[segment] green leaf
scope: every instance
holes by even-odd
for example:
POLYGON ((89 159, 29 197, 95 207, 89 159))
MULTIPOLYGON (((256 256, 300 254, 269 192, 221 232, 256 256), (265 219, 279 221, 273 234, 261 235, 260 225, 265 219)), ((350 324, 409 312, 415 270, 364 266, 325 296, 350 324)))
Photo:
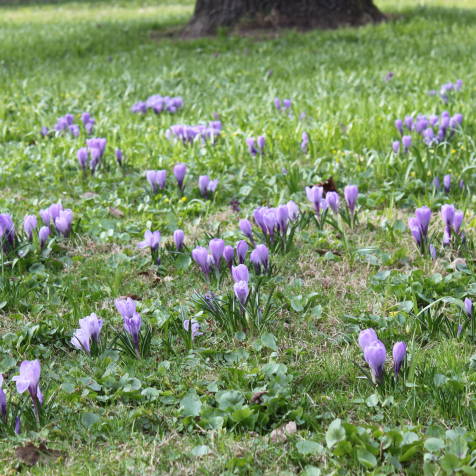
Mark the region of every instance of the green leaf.
POLYGON ((445 445, 444 441, 439 438, 433 438, 433 437, 427 439, 424 444, 424 448, 428 451, 432 452, 436 452, 444 448, 446 446, 445 445))
POLYGON ((316 442, 309 440, 301 440, 296 443, 296 448, 299 453, 304 456, 313 454, 316 455, 322 455, 324 452, 324 447, 320 444, 316 442))
POLYGON ((66 393, 70 394, 74 392, 75 390, 75 388, 74 384, 68 382, 64 382, 66 383, 61 384, 60 389, 66 393))
POLYGON ((238 391, 221 391, 216 394, 216 400, 218 404, 219 409, 224 411, 237 409, 242 407, 244 400, 243 395, 238 391))
POLYGON ((177 258, 175 262, 176 268, 182 270, 186 269, 190 266, 191 262, 191 258, 189 255, 185 254, 180 254, 177 258))
POLYGON ((199 416, 202 404, 199 397, 193 389, 180 401, 180 412, 183 417, 187 417, 191 416, 192 417, 199 416))
POLYGON ((357 458, 360 463, 364 466, 370 469, 370 468, 374 468, 377 464, 377 460, 375 456, 370 452, 364 448, 358 448, 357 451, 357 458))
POLYGON ((318 467, 309 465, 305 467, 304 471, 299 474, 302 476, 321 476, 321 471, 318 467))
POLYGON ((211 449, 206 445, 201 445, 194 447, 191 451, 191 455, 197 457, 201 457, 211 453, 211 449))
POLYGON ((85 427, 89 428, 91 427, 100 420, 100 416, 99 415, 94 413, 86 412, 81 415, 81 422, 85 427))
POLYGON ((293 297, 290 302, 292 309, 297 312, 301 312, 304 310, 303 301, 303 297, 300 295, 293 297))
POLYGON ((330 425, 326 433, 326 442, 328 447, 331 448, 337 443, 346 439, 346 434, 345 430, 342 426, 341 419, 337 418, 330 425))
POLYGON ((273 334, 269 333, 264 333, 261 337, 261 342, 263 346, 268 348, 274 351, 277 351, 278 349, 276 342, 275 336, 273 334))

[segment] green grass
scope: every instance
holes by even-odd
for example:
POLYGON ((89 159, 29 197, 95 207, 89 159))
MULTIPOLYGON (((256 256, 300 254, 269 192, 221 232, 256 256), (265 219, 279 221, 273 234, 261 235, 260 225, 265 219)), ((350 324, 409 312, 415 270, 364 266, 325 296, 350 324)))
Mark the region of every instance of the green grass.
POLYGON ((476 1, 381 1, 377 4, 392 17, 387 23, 362 28, 241 38, 233 34, 190 41, 169 38, 166 33, 183 25, 193 11, 193 1, 64 2, 36 3, 0 2, 0 212, 12 214, 19 231, 25 214, 34 213, 59 200, 74 212, 74 234, 51 244, 50 254, 39 255, 36 244, 26 253, 3 255, 0 272, 0 367, 10 407, 24 406, 22 434, 0 433, 1 473, 62 474, 369 474, 474 474, 475 433, 474 340, 468 331, 459 338, 450 335, 464 319, 458 300, 476 296, 474 249, 476 155, 474 109, 476 93, 472 51, 476 50, 476 1), (271 297, 277 314, 263 330, 229 336, 208 314, 202 313, 194 300, 195 292, 230 293, 231 279, 207 283, 186 254, 178 261, 164 255, 159 274, 147 253, 136 248, 146 229, 160 230, 166 243, 176 228, 184 229, 188 248, 209 243, 209 237, 223 237, 229 245, 241 238, 237 222, 261 205, 276 206, 292 199, 304 210, 311 210, 303 188, 333 177, 340 193, 349 182, 359 185, 359 221, 354 230, 343 227, 345 237, 328 225, 319 231, 313 221, 298 227, 289 253, 272 253, 273 275, 264 279, 263 294, 271 297), (463 113, 463 126, 448 143, 429 148, 416 135, 410 153, 393 156, 390 145, 398 137, 393 121, 408 115, 442 113, 463 113), (86 138, 63 135, 41 138, 40 127, 53 127, 59 115, 74 113, 76 123, 85 110, 97 120, 94 135, 109 140, 103 162, 94 176, 81 174, 75 154, 86 138), (401 377, 394 383, 389 355, 385 383, 377 388, 362 376, 367 372, 356 341, 359 330, 373 326, 391 354, 392 343, 404 339, 410 351, 401 377), (113 299, 128 295, 138 296, 141 315, 153 328, 151 356, 138 361, 113 348, 113 334, 123 327, 113 299), (22 359, 37 359, 42 363, 41 387, 47 397, 40 427, 31 419, 27 395, 17 396, 12 380, 22 359), (69 342, 80 318, 94 312, 104 319, 109 350, 94 358, 74 349, 69 342), (171 143, 164 134, 173 123, 195 124, 212 120, 219 113, 224 130, 214 147, 171 143), (426 204, 434 210, 431 228, 439 254, 436 261, 418 254, 405 223, 416 207, 426 204), (465 212, 466 245, 459 250, 441 249, 440 206, 450 202, 465 212), (155 93, 184 97, 184 107, 175 114, 132 115, 130 105, 155 93), (28 468, 15 457, 15 448, 30 441, 63 451, 63 456, 28 468), (167 190, 152 196, 144 176, 145 169, 168 169, 167 190), (199 174, 220 179, 213 200, 201 199, 196 184, 199 174), (465 83, 446 103, 426 93, 459 78, 465 83), (179 161, 189 166, 183 198, 173 183, 172 168, 179 161), (246 149, 245 138, 265 134, 266 154, 252 158, 246 149), (203 333, 192 343, 181 327, 183 318, 199 319, 203 333), (451 196, 432 190, 433 177, 453 175, 451 196), (275 442, 270 433, 290 421, 297 422, 297 432, 275 442), (293 114, 279 113, 273 107, 274 97, 293 99, 293 114), (304 130, 311 137, 308 154, 298 147, 304 130), (115 165, 114 148, 124 150, 125 166, 115 165), (447 302, 425 307, 443 296, 455 299, 447 302), (238 201, 241 212, 232 211, 231 200, 238 201), (462 192, 456 185, 461 177, 467 184, 462 192), (260 400, 251 401, 258 391, 267 391, 260 400))

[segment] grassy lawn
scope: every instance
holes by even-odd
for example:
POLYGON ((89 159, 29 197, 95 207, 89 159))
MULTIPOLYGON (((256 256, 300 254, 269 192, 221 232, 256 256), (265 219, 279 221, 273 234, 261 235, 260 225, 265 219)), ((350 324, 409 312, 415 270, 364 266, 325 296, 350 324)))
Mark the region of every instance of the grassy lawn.
POLYGON ((0 405, 0 474, 266 474, 386 474, 433 475, 476 474, 476 324, 468 309, 468 300, 476 300, 475 257, 476 97, 474 59, 476 48, 476 0, 438 1, 381 0, 376 3, 392 17, 388 23, 360 28, 244 37, 224 34, 194 41, 170 38, 168 32, 186 22, 193 10, 193 0, 123 1, 112 2, 0 3, 0 211, 12 216, 16 230, 13 244, 0 215, 0 373, 8 403, 5 418, 0 405), (242 239, 248 240, 249 296, 244 306, 234 297, 234 282, 224 262, 205 276, 190 255, 196 246, 207 246, 213 237, 233 246, 242 239), (277 207, 293 200, 299 208, 299 215, 269 238, 252 219, 256 207, 277 207), (375 383, 358 343, 359 332, 372 327, 386 348, 385 375, 375 383), (22 360, 40 360, 43 403, 36 414, 28 391, 18 395, 14 380, 22 360), (133 297, 142 320, 138 358, 113 301, 120 297, 133 297), (341 202, 338 214, 329 208, 317 217, 304 187, 324 183, 332 176, 341 202), (93 312, 104 321, 99 342, 89 353, 71 344, 79 320, 93 312), (58 202, 73 213, 71 234, 51 223, 49 236, 41 249, 37 233, 43 224, 39 212, 58 202), (206 124, 221 120, 218 137, 185 143, 170 137, 170 126, 206 124), (79 166, 77 154, 90 137, 107 138, 107 146, 94 173, 79 166), (175 111, 132 113, 131 106, 155 94, 183 98, 183 106, 175 111), (433 211, 427 235, 418 247, 407 222, 422 205, 433 211), (465 213, 461 227, 454 225, 443 246, 445 227, 439 212, 446 203, 465 213), (403 129, 403 135, 412 137, 412 145, 394 152, 391 144, 401 139, 394 120, 412 116, 415 130, 403 129), (251 261, 252 242, 268 245, 270 266, 258 273, 251 261), (158 253, 137 247, 146 230, 159 230, 162 238, 158 253), (392 365, 392 346, 400 340, 407 344, 406 359, 396 377, 392 365), (145 177, 145 170, 167 170, 166 186, 154 193, 145 177), (49 447, 31 467, 17 449, 30 444, 49 447), (71 113, 79 134, 55 130, 57 119, 71 113), (346 206, 344 187, 357 184, 359 193, 354 214, 346 206), (197 181, 203 174, 219 181, 216 190, 201 194, 197 181), (183 190, 179 189, 172 170, 178 162, 188 165, 183 190), (24 215, 36 215, 38 224, 30 241, 23 227, 24 215), (264 149, 251 154, 245 139, 264 135, 264 149), (238 222, 246 217, 253 223, 253 241, 241 234, 238 222), (185 248, 176 252, 172 237, 176 228, 185 231, 185 248), (80 119, 85 111, 96 121, 89 136, 80 119), (192 337, 182 322, 194 319, 202 334, 192 337), (439 141, 428 134, 440 132, 447 110, 450 119, 439 141), (441 94, 443 84, 463 84, 441 94), (452 175, 449 191, 443 185, 443 176, 452 175), (122 165, 116 161, 115 149, 123 152, 122 165), (14 433, 15 418, 20 417, 21 431, 14 433))

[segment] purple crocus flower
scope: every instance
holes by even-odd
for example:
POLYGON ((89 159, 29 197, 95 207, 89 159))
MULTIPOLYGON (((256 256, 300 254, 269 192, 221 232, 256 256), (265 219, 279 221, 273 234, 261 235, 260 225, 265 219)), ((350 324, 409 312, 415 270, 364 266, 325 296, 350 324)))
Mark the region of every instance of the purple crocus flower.
POLYGON ((313 187, 306 187, 306 195, 309 201, 313 204, 316 214, 319 216, 321 208, 322 208, 323 196, 323 187, 315 186, 311 186, 313 187))
POLYGON ((464 215, 465 214, 461 211, 457 210, 454 215, 452 226, 453 229, 456 234, 459 234, 460 229, 463 221, 464 215))
POLYGON ((469 298, 465 298, 464 303, 464 310, 468 317, 472 317, 473 313, 473 301, 469 298))
POLYGON ((234 293, 236 297, 243 307, 245 305, 249 294, 249 289, 247 281, 239 281, 234 284, 234 293))
POLYGON ((183 321, 183 326, 186 331, 190 331, 192 339, 203 334, 200 330, 200 323, 196 320, 195 319, 189 320, 188 319, 183 321))
POLYGON ((185 236, 183 230, 179 229, 178 229, 174 231, 173 236, 174 241, 177 252, 182 250, 185 236))
POLYGON ((406 128, 410 131, 413 129, 413 117, 411 116, 406 116, 404 119, 404 124, 406 128))
POLYGON ((280 99, 276 97, 274 100, 274 104, 277 110, 280 110, 281 108, 281 103, 280 99))
POLYGON ((152 189, 152 193, 156 193, 159 189, 163 189, 165 187, 166 179, 166 170, 146 170, 146 178, 152 189))
POLYGON ((183 186, 184 180, 187 170, 187 166, 183 163, 179 163, 174 166, 173 172, 179 186, 180 190, 183 190, 183 186))
POLYGON ((213 258, 214 264, 217 268, 219 268, 221 259, 222 259, 225 246, 224 240, 217 238, 213 238, 209 243, 209 247, 211 254, 213 258))
POLYGON ((65 237, 68 237, 71 231, 72 226, 73 214, 70 209, 66 209, 59 212, 58 216, 54 221, 56 229, 59 233, 65 237))
POLYGON ((378 338, 376 333, 374 329, 370 328, 360 331, 358 339, 358 343, 362 351, 364 351, 365 347, 369 345, 369 344, 373 342, 378 341, 378 338))
POLYGON ((435 190, 439 190, 441 185, 440 186, 440 181, 439 177, 435 177, 433 180, 433 186, 435 190))
POLYGON ((142 323, 142 319, 139 313, 135 312, 132 317, 127 317, 123 316, 123 323, 124 329, 132 338, 137 354, 139 353, 139 336, 142 323))
POLYGON ((48 136, 49 132, 49 128, 45 126, 43 126, 40 131, 40 134, 44 137, 48 136))
POLYGON ((331 192, 327 192, 326 196, 326 200, 329 206, 334 213, 338 212, 340 200, 337 192, 329 191, 331 192))
POLYGON ((210 269, 208 257, 208 251, 206 248, 202 247, 196 247, 192 252, 192 256, 193 260, 197 263, 201 270, 205 275, 209 275, 210 269))
POLYGON ((446 230, 450 231, 453 223, 455 212, 455 207, 452 205, 446 204, 441 207, 441 216, 444 223, 445 227, 446 230))
POLYGON ((7 213, 2 213, 4 214, 0 214, 0 242, 3 242, 4 246, 8 244, 13 245, 15 238, 15 226, 11 215, 7 213))
POLYGON ((243 264, 239 264, 238 266, 232 266, 231 270, 232 274, 232 277, 235 282, 244 281, 248 282, 249 280, 249 272, 247 266, 243 264))
POLYGON ((443 246, 447 246, 450 244, 451 240, 451 233, 450 229, 446 228, 445 229, 443 233, 443 246))
POLYGON ((297 205, 294 201, 290 200, 286 205, 288 209, 288 214, 289 220, 293 221, 294 220, 299 216, 300 210, 299 212, 299 208, 297 205))
POLYGON ((91 336, 87 329, 83 328, 78 328, 74 333, 71 339, 71 343, 75 348, 79 350, 83 350, 89 354, 90 352, 90 340, 91 336))
POLYGON ((247 242, 243 240, 239 240, 236 246, 237 254, 239 261, 240 264, 243 264, 245 261, 247 252, 249 247, 247 242))
POLYGON ((77 152, 77 158, 81 168, 86 171, 89 153, 89 152, 87 147, 81 147, 77 152))
POLYGON ((235 251, 233 247, 229 245, 226 245, 223 252, 223 257, 229 269, 231 267, 233 263, 235 251))
POLYGON ((240 219, 239 223, 239 227, 242 233, 251 240, 253 240, 252 227, 251 223, 249 220, 245 219, 240 219))
POLYGON ((216 190, 219 182, 218 179, 213 179, 215 180, 210 180, 210 181, 207 188, 208 193, 213 194, 216 190))
POLYGON ((130 298, 117 298, 114 302, 117 310, 122 317, 132 318, 136 311, 136 301, 130 298))
POLYGON ((71 133, 73 137, 78 137, 80 134, 80 129, 78 125, 74 124, 73 124, 69 126, 70 133, 71 133))
POLYGON ((349 185, 344 188, 344 196, 351 215, 354 215, 356 205, 358 196, 358 187, 355 185, 349 185))
POLYGON ((414 217, 410 217, 408 221, 408 225, 413 237, 415 240, 417 245, 420 246, 422 243, 422 231, 418 219, 414 217))
POLYGON ((122 166, 123 160, 123 153, 121 149, 120 148, 116 148, 115 153, 116 160, 119 166, 122 166))
POLYGON ((451 182, 451 176, 452 175, 448 174, 444 176, 443 181, 443 185, 445 193, 449 193, 450 192, 451 182))
POLYGON ((307 153, 309 141, 309 137, 307 132, 303 132, 301 138, 301 142, 300 146, 302 151, 307 153))
POLYGON ((429 249, 431 258, 434 260, 436 260, 437 256, 437 252, 435 246, 432 244, 430 244, 429 249))
POLYGON ((255 138, 251 137, 250 137, 246 139, 246 144, 248 148, 248 152, 252 155, 256 155, 258 151, 255 146, 255 138))
POLYGON ((42 227, 41 227, 38 233, 39 240, 40 244, 40 248, 43 249, 49 236, 50 232, 50 228, 48 226, 44 226, 42 227))
POLYGON ((372 378, 373 382, 377 384, 381 382, 383 376, 385 359, 386 359, 386 350, 384 345, 381 341, 377 340, 372 342, 364 348, 364 358, 371 370, 372 378))
POLYGON ((393 351, 392 351, 394 367, 395 376, 397 376, 404 360, 405 359, 407 347, 405 343, 400 341, 401 342, 396 342, 393 347, 393 351))
POLYGON ((257 146, 261 153, 265 152, 264 151, 265 143, 265 136, 262 135, 257 137, 257 146))
POLYGON ((210 179, 208 175, 201 175, 199 178, 198 183, 199 189, 202 196, 206 196, 207 194, 208 188, 210 181, 210 179))
POLYGON ((74 118, 73 114, 67 113, 64 117, 65 120, 68 125, 72 125, 74 120, 74 118))
POLYGON ((260 244, 253 250, 250 256, 250 261, 254 266, 257 273, 261 271, 262 266, 264 270, 268 270, 269 261, 269 252, 268 248, 264 245, 260 244))
POLYGON ((151 232, 150 230, 146 230, 144 234, 144 240, 138 243, 137 247, 140 248, 144 248, 149 247, 153 252, 157 250, 160 244, 161 239, 161 235, 159 231, 157 231, 151 232))
POLYGON ((287 235, 286 234, 287 229, 289 220, 289 211, 287 205, 281 205, 275 209, 275 215, 277 219, 277 222, 278 228, 283 236, 287 235))
POLYGON ((392 149, 395 154, 399 154, 398 153, 400 149, 400 141, 397 140, 392 142, 392 149))
POLYGON ((403 134, 403 121, 400 119, 395 120, 395 123, 394 123, 397 130, 402 136, 403 134))
POLYGON ((30 241, 32 240, 33 236, 33 230, 36 229, 37 225, 37 217, 34 215, 26 215, 24 218, 23 224, 23 228, 25 233, 30 241))
POLYGON ((404 152, 407 152, 411 146, 412 144, 412 137, 408 135, 404 135, 402 138, 402 144, 404 148, 404 152))
POLYGON ((36 413, 38 416, 38 404, 43 404, 43 396, 39 387, 39 382, 41 371, 40 361, 37 358, 36 360, 30 361, 26 360, 21 363, 20 368, 19 375, 12 378, 16 383, 17 392, 21 394, 28 390, 33 401, 36 413))
POLYGON ((431 209, 426 206, 422 206, 424 207, 417 208, 415 212, 417 220, 421 230, 423 236, 426 237, 428 233, 428 229, 431 217, 431 209))
POLYGON ((283 101, 283 105, 284 109, 287 109, 291 107, 292 103, 293 102, 289 99, 284 99, 283 101))
POLYGON ((147 107, 145 102, 141 101, 136 103, 131 107, 131 112, 136 113, 145 114, 147 111, 147 107))
POLYGON ((3 376, 4 375, 0 374, 0 416, 4 421, 5 422, 7 414, 7 399, 2 387, 3 383, 3 376))
POLYGON ((81 329, 85 329, 89 334, 94 341, 97 342, 99 341, 100 334, 103 324, 103 320, 99 318, 95 313, 91 313, 90 315, 83 318, 79 320, 79 324, 81 329))

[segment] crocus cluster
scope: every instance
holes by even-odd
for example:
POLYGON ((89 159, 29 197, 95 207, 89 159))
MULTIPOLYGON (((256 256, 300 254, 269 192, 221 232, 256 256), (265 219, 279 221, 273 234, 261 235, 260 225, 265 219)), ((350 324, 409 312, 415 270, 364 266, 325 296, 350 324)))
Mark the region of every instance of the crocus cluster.
POLYGON ((131 112, 136 113, 145 114, 149 110, 153 110, 157 114, 164 112, 174 113, 178 110, 183 107, 183 99, 180 97, 176 97, 162 96, 157 94, 149 97, 145 102, 141 101, 136 103, 131 107, 131 112))
MULTIPOLYGON (((294 201, 289 201, 287 204, 278 206, 274 208, 270 207, 260 207, 254 210, 253 215, 254 220, 261 230, 266 239, 273 241, 278 236, 285 237, 290 223, 296 220, 299 215, 299 209, 294 201)), ((253 240, 251 225, 248 221, 240 220, 240 230, 251 240, 253 240)))
POLYGON ((461 227, 463 220, 464 216, 463 212, 455 209, 454 205, 446 204, 441 207, 441 215, 444 226, 443 241, 443 245, 447 246, 451 243, 452 237, 455 235, 464 238, 464 237, 461 231, 461 227))
POLYGON ((196 263, 204 274, 208 276, 213 269, 219 270, 223 259, 226 263, 229 259, 228 252, 229 248, 227 248, 226 257, 225 256, 225 244, 224 240, 217 238, 213 238, 209 243, 209 249, 200 246, 195 248, 192 252, 192 258, 196 263))
MULTIPOLYGON (((165 170, 147 170, 145 174, 146 179, 151 187, 152 192, 156 193, 160 190, 164 189, 166 185, 167 171, 165 170)), ((183 192, 184 184, 184 180, 187 172, 187 168, 186 164, 179 163, 174 166, 173 170, 173 174, 177 182, 179 189, 183 192)), ((211 184, 210 189, 216 188, 215 184, 211 184)), ((219 182, 216 180, 216 184, 219 182)))
MULTIPOLYGON (((321 212, 323 212, 329 208, 335 213, 338 213, 340 205, 339 193, 331 191, 326 194, 324 199, 324 188, 321 186, 312 186, 310 187, 306 187, 306 194, 308 199, 312 204, 317 217, 320 219, 321 212)), ((357 185, 347 185, 344 189, 344 198, 351 217, 354 217, 359 193, 357 185)))
POLYGON ((199 322, 195 319, 187 319, 183 321, 183 326, 185 330, 191 333, 192 340, 193 339, 194 339, 198 336, 203 335, 203 332, 200 332, 201 327, 199 322))
POLYGON ((136 301, 130 298, 119 298, 115 300, 115 305, 117 310, 122 317, 124 329, 130 336, 132 340, 137 356, 140 357, 139 344, 140 331, 142 323, 142 319, 139 313, 136 312, 136 301))
MULTIPOLYGON (((80 133, 80 129, 79 125, 74 123, 74 114, 66 114, 66 115, 59 117, 54 127, 54 130, 59 133, 70 132, 73 137, 78 137, 80 133)), ((87 135, 91 134, 96 121, 94 120, 89 113, 86 112, 81 115, 81 120, 87 135)), ((49 131, 48 127, 42 127, 40 132, 43 137, 49 135, 49 131)))
POLYGON ((93 175, 102 158, 104 154, 107 142, 106 138, 91 138, 86 141, 86 147, 80 148, 77 152, 77 158, 81 168, 84 172, 88 167, 93 175))
POLYGON ((209 176, 207 175, 200 175, 198 181, 198 185, 200 193, 203 197, 207 197, 215 192, 218 185, 218 181, 217 179, 211 180, 209 176))
POLYGON ((281 100, 280 98, 276 97, 274 100, 274 104, 276 109, 279 110, 283 109, 284 110, 291 108, 292 104, 292 101, 289 99, 285 99, 281 100))
POLYGON ((40 210, 39 214, 43 222, 45 227, 48 227, 48 233, 45 228, 41 228, 39 233, 40 243, 43 246, 49 234, 49 226, 54 225, 57 232, 61 235, 65 237, 69 236, 72 228, 73 214, 72 210, 68 209, 64 209, 61 203, 57 203, 49 206, 48 208, 40 210))
MULTIPOLYGON (((415 118, 412 116, 406 116, 404 120, 399 119, 395 120, 395 127, 402 137, 403 150, 407 151, 411 145, 411 136, 405 135, 405 129, 411 132, 415 132, 420 135, 428 146, 435 145, 451 138, 457 128, 462 125, 463 119, 463 114, 457 113, 450 117, 449 111, 444 111, 439 115, 432 115, 428 116, 420 114, 415 118)), ((400 141, 394 141, 392 147, 394 152, 398 153, 400 149, 400 141)))
POLYGON ((428 91, 431 96, 437 95, 441 98, 444 103, 447 103, 449 98, 449 94, 453 91, 460 91, 463 85, 463 80, 459 79, 454 83, 450 82, 443 84, 440 88, 439 93, 435 90, 428 91))
MULTIPOLYGON (((443 189, 446 194, 449 194, 451 189, 452 178, 451 174, 446 174, 443 178, 443 189)), ((433 179, 433 186, 435 190, 439 190, 441 188, 441 184, 438 176, 433 179)), ((463 179, 460 179, 458 186, 460 190, 463 190, 465 185, 463 179)))
POLYGON ((416 243, 419 248, 423 253, 426 248, 428 241, 428 230, 432 212, 427 206, 424 206, 416 209, 414 217, 409 218, 408 223, 409 228, 416 243))
POLYGON ((252 137, 250 137, 246 139, 246 143, 248 150, 249 153, 254 156, 255 155, 259 153, 261 154, 264 152, 265 142, 265 136, 261 135, 256 138, 252 137))
POLYGON ((195 125, 195 126, 179 124, 174 125, 169 128, 166 133, 166 137, 170 140, 175 139, 179 140, 184 143, 190 143, 200 139, 205 143, 208 139, 213 143, 215 139, 221 132, 221 121, 212 121, 207 125, 195 125))
MULTIPOLYGON (((363 353, 365 360, 369 366, 371 371, 372 379, 375 384, 379 384, 383 381, 384 371, 384 365, 386 358, 386 349, 384 344, 379 339, 374 329, 369 328, 359 332, 358 343, 363 353)), ((396 342, 393 347, 393 365, 395 376, 395 378, 398 374, 406 355, 406 344, 403 342, 396 342)))
POLYGON ((89 354, 91 351, 91 342, 98 344, 103 323, 103 320, 99 318, 95 313, 93 313, 79 320, 79 328, 75 331, 71 340, 71 344, 76 348, 84 351, 89 354))
POLYGON ((232 276, 234 283, 234 292, 235 296, 243 307, 245 305, 248 298, 249 292, 249 288, 248 284, 249 280, 249 275, 248 268, 244 264, 240 264, 237 266, 232 268, 232 276))

